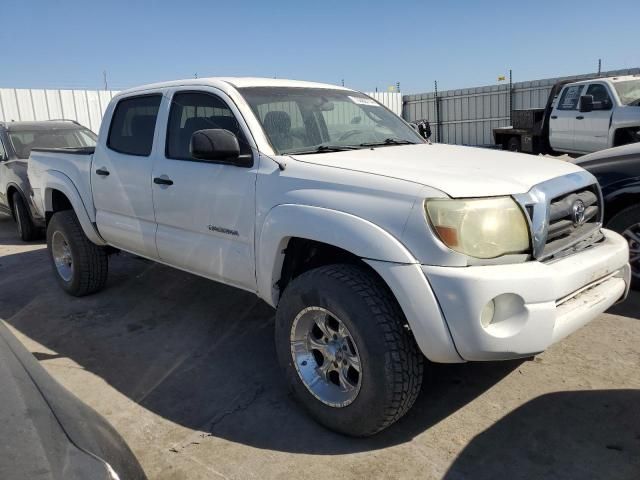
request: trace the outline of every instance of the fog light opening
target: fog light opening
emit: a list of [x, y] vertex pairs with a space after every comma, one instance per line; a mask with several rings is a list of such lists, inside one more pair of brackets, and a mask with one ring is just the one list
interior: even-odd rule
[[495, 302], [496, 301], [492, 300], [486, 304], [483, 309], [481, 313], [481, 317], [480, 319], [482, 327], [486, 329], [490, 326], [493, 321], [495, 312]]

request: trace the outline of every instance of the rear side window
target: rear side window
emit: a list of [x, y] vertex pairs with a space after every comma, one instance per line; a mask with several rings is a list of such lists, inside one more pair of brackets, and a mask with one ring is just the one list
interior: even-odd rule
[[140, 156], [149, 156], [152, 150], [153, 139], [158, 112], [162, 95], [148, 95], [146, 96], [123, 99], [117, 104], [110, 127], [107, 146], [111, 149], [121, 153]]
[[583, 85], [573, 85], [565, 88], [562, 94], [557, 108], [560, 110], [573, 110], [577, 109], [580, 94], [583, 88]]

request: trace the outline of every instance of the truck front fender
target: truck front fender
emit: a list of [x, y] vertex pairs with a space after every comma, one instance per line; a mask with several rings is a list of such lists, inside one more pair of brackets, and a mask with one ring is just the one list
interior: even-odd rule
[[256, 273], [259, 296], [273, 306], [277, 305], [280, 293], [274, 283], [279, 279], [285, 255], [284, 251], [290, 239], [294, 237], [317, 241], [338, 247], [364, 259], [377, 260], [401, 264], [413, 264], [418, 263], [411, 253], [392, 235], [378, 226], [366, 220], [344, 212], [319, 207], [289, 204], [282, 204], [271, 209], [265, 219], [257, 243], [256, 260]]
[[286, 247], [290, 239], [294, 237], [317, 241], [341, 248], [359, 257], [374, 269], [391, 290], [403, 311], [420, 349], [433, 362], [455, 363], [463, 361], [457, 352], [446, 323], [432, 289], [422, 271], [419, 263], [403, 244], [387, 231], [366, 220], [344, 212], [311, 206], [284, 204], [273, 208], [267, 215], [259, 235], [256, 268], [258, 295], [274, 307], [278, 305], [279, 291], [275, 283], [280, 278]]
[[70, 178], [61, 172], [54, 170], [47, 170], [43, 199], [45, 212], [53, 212], [53, 192], [57, 190], [64, 194], [70, 202], [84, 232], [91, 242], [103, 246], [107, 244], [99, 234], [95, 226], [92, 222], [86, 207], [77, 189]]

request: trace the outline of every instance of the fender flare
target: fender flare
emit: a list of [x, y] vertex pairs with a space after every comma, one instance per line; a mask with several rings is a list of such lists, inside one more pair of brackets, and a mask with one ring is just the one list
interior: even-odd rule
[[105, 241], [100, 235], [91, 220], [88, 212], [77, 189], [70, 178], [61, 172], [53, 170], [48, 170], [45, 184], [44, 195], [44, 208], [45, 212], [49, 212], [53, 211], [53, 205], [52, 194], [53, 190], [57, 190], [63, 193], [69, 200], [85, 234], [93, 243], [102, 246], [106, 245]]
[[313, 206], [285, 204], [274, 207], [267, 215], [257, 240], [259, 249], [256, 253], [256, 273], [259, 296], [273, 307], [277, 307], [280, 292], [274, 284], [280, 275], [285, 255], [284, 251], [290, 238], [295, 237], [318, 241], [341, 248], [361, 258], [380, 275], [390, 288], [404, 313], [421, 350], [431, 361], [450, 363], [455, 363], [463, 361], [457, 352], [445, 320], [429, 283], [422, 271], [419, 263], [406, 247], [391, 234], [377, 225], [361, 218], [344, 212]]
[[284, 250], [290, 238], [295, 237], [322, 242], [345, 250], [363, 259], [376, 260], [402, 264], [414, 264], [419, 263], [401, 242], [384, 229], [366, 220], [348, 213], [320, 207], [290, 204], [282, 204], [273, 208], [268, 212], [257, 240], [256, 271], [258, 295], [272, 306], [276, 306], [279, 300], [279, 292], [275, 284], [280, 275], [285, 255]]

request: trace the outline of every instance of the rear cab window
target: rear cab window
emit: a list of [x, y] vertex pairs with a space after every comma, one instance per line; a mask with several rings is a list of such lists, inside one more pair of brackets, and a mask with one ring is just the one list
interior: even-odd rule
[[161, 93], [141, 96], [131, 97], [120, 100], [115, 108], [110, 127], [107, 143], [107, 147], [119, 153], [138, 156], [147, 156], [151, 154], [157, 118], [162, 97]]

